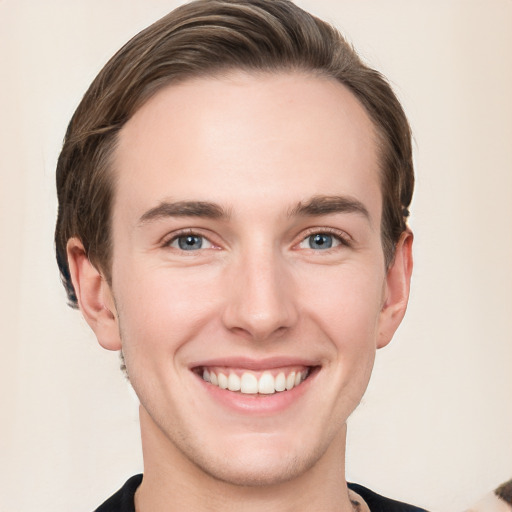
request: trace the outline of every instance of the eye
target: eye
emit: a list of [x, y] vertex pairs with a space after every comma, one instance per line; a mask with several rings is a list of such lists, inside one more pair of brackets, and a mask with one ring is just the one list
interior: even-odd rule
[[185, 251], [196, 251], [202, 249], [207, 249], [213, 247], [212, 243], [206, 238], [200, 235], [189, 233], [191, 234], [184, 234], [177, 236], [171, 240], [167, 246], [178, 249]]
[[324, 250], [330, 249], [342, 245], [346, 245], [340, 236], [328, 233], [321, 232], [319, 233], [315, 233], [308, 236], [299, 244], [299, 247], [303, 249]]

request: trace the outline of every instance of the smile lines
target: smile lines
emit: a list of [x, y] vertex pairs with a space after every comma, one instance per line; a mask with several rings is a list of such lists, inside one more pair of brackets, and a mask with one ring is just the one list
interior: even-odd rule
[[244, 394], [263, 394], [267, 395], [290, 390], [302, 383], [308, 376], [310, 372], [309, 368], [301, 370], [294, 370], [286, 373], [282, 370], [274, 376], [269, 371], [265, 371], [258, 377], [255, 373], [248, 371], [244, 371], [240, 376], [233, 371], [226, 370], [224, 371], [203, 369], [202, 376], [203, 380], [223, 389]]

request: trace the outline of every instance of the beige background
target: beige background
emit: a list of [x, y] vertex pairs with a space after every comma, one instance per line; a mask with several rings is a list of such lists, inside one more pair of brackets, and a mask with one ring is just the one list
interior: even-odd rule
[[[417, 189], [411, 222], [416, 234], [415, 275], [409, 312], [392, 345], [380, 353], [369, 392], [350, 421], [347, 476], [382, 493], [441, 511], [461, 510], [512, 474], [512, 4], [511, 0], [315, 0], [304, 0], [299, 3], [336, 24], [351, 39], [365, 58], [391, 79], [410, 117], [416, 138]], [[86, 87], [109, 56], [134, 33], [167, 12], [177, 2], [158, 0], [0, 0], [0, 343], [0, 512], [92, 510], [141, 467], [136, 403], [118, 368], [118, 355], [102, 351], [78, 313], [67, 308], [54, 262], [52, 238], [55, 215], [54, 168], [65, 126]]]

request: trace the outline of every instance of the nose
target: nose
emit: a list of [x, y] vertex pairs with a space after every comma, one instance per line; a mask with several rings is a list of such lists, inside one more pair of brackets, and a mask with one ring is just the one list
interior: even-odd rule
[[296, 324], [298, 317], [298, 311], [294, 299], [294, 289], [292, 276], [282, 256], [269, 249], [256, 252], [241, 258], [235, 265], [229, 277], [230, 282], [226, 305], [223, 314], [224, 325], [232, 332], [243, 335], [248, 338], [257, 341], [270, 340], [277, 336], [281, 335]]

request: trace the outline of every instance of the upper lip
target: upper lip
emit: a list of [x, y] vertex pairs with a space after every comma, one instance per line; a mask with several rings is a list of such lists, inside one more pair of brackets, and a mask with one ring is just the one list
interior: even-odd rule
[[316, 366], [320, 364], [318, 360], [293, 357], [283, 356], [275, 356], [270, 358], [256, 359], [245, 357], [232, 357], [216, 358], [198, 361], [190, 365], [190, 369], [213, 367], [240, 368], [255, 371], [260, 371], [278, 368], [301, 366], [309, 367]]

